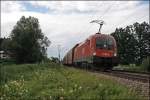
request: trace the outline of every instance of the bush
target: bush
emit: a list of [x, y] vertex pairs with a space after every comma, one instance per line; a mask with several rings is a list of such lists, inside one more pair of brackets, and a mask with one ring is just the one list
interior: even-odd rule
[[149, 73], [150, 71], [150, 57], [146, 57], [148, 58], [143, 59], [142, 64], [141, 63], [142, 68], [148, 71]]
[[15, 62], [15, 60], [13, 59], [0, 59], [0, 65], [8, 65], [16, 63]]

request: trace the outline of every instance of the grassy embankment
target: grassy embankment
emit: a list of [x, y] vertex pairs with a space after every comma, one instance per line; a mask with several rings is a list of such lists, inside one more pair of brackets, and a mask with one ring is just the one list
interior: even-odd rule
[[126, 71], [140, 72], [146, 72], [146, 73], [150, 72], [147, 67], [146, 69], [145, 66], [140, 65], [138, 66], [134, 65], [130, 64], [132, 65], [119, 65], [114, 67], [113, 69], [125, 70]]
[[41, 99], [39, 100], [50, 99], [54, 100], [65, 99], [73, 100], [86, 99], [108, 100], [115, 99], [113, 100], [123, 99], [136, 100], [139, 98], [137, 94], [133, 91], [118, 83], [111, 80], [105, 79], [106, 78], [100, 76], [98, 77], [91, 73], [81, 70], [67, 67], [58, 65], [59, 64], [51, 63], [47, 63], [43, 64], [33, 64], [13, 65], [9, 65], [1, 66], [0, 81], [1, 79], [0, 86], [0, 90], [1, 88], [0, 94], [1, 100], [22, 100]]
[[114, 67], [114, 69], [118, 69], [130, 71], [141, 72], [149, 72], [150, 74], [150, 57], [148, 57], [144, 59], [140, 65], [133, 64], [125, 65], [119, 65]]

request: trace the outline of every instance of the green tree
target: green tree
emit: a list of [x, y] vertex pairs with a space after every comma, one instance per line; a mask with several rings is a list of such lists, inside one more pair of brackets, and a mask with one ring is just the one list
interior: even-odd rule
[[0, 38], [0, 52], [2, 50], [2, 46], [3, 38]]
[[51, 61], [57, 63], [59, 63], [59, 58], [55, 57], [51, 57]]
[[50, 42], [47, 37], [43, 34], [40, 28], [38, 19], [30, 16], [29, 18], [25, 18], [23, 15], [21, 18], [14, 27], [10, 35], [11, 41], [11, 47], [13, 51], [12, 51], [14, 55], [17, 62], [20, 63], [30, 63], [39, 62], [44, 59], [45, 56], [46, 58], [46, 52], [48, 45], [49, 47]]
[[148, 58], [144, 58], [141, 65], [143, 69], [149, 71], [150, 73], [150, 56], [146, 57]]
[[140, 24], [139, 23], [135, 23], [132, 25], [128, 26], [125, 28], [119, 28], [119, 29], [117, 28], [111, 35], [116, 39], [118, 48], [118, 53], [121, 65], [122, 64], [128, 64], [132, 63], [141, 64], [143, 59], [149, 56], [150, 54], [150, 25], [148, 23], [144, 22]]
[[132, 27], [131, 26], [127, 26], [125, 29], [121, 28], [115, 30], [115, 32], [111, 34], [116, 40], [118, 49], [118, 53], [120, 61], [120, 63], [125, 64], [134, 63], [135, 61], [134, 56], [135, 58], [136, 53], [134, 52], [136, 52], [136, 48], [134, 44], [136, 43], [136, 41], [133, 36], [131, 30]]
[[3, 38], [1, 42], [1, 50], [5, 51], [6, 52], [10, 51], [11, 50], [11, 46], [10, 48], [11, 44], [10, 46], [11, 42], [10, 38]]
[[137, 64], [141, 64], [144, 58], [148, 58], [146, 57], [150, 56], [150, 25], [148, 23], [144, 22], [140, 24], [139, 23], [135, 23], [133, 24], [134, 30], [136, 34], [134, 35], [138, 43], [137, 42], [137, 47], [138, 49], [136, 58], [137, 60]]

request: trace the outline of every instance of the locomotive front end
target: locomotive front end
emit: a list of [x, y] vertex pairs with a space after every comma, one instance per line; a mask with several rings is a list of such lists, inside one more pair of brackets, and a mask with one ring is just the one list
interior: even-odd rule
[[93, 64], [97, 66], [103, 66], [107, 67], [111, 69], [112, 67], [117, 65], [118, 61], [117, 60], [117, 48], [115, 39], [111, 36], [109, 35], [100, 35], [96, 37], [95, 38], [95, 52], [93, 54]]

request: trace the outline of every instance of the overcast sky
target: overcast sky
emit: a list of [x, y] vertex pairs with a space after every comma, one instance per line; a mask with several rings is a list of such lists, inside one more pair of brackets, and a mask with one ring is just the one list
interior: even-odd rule
[[1, 1], [1, 37], [8, 37], [13, 27], [16, 23], [21, 17], [22, 16], [27, 16], [25, 17], [31, 16], [35, 17], [39, 19], [40, 26], [43, 32], [49, 39], [52, 43], [48, 49], [47, 54], [48, 52], [48, 57], [49, 57], [53, 56], [58, 57], [58, 51], [57, 49], [58, 45], [61, 45], [61, 57], [63, 57], [66, 52], [70, 49], [76, 44], [82, 41], [83, 41], [89, 36], [96, 33], [98, 31], [99, 25], [92, 23], [94, 24], [88, 23], [91, 21], [95, 19], [99, 19], [104, 20], [106, 24], [104, 24], [102, 30], [101, 30], [103, 34], [109, 34], [115, 31], [116, 27], [124, 27], [128, 25], [130, 25], [136, 22], [142, 23], [141, 22], [145, 21], [149, 23], [149, 1]]

